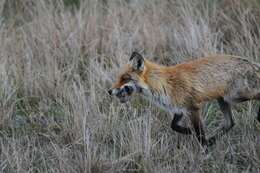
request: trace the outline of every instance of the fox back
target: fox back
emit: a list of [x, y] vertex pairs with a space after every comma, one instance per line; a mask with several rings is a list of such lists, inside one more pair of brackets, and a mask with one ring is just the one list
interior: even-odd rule
[[179, 109], [191, 106], [195, 106], [220, 97], [225, 97], [226, 100], [233, 101], [232, 99], [247, 99], [253, 99], [259, 91], [260, 85], [260, 66], [245, 59], [229, 55], [218, 55], [201, 58], [196, 60], [181, 64], [167, 67], [153, 63], [145, 59], [138, 53], [134, 52], [131, 57], [129, 63], [124, 67], [123, 72], [119, 76], [117, 81], [109, 92], [113, 95], [117, 96], [121, 102], [129, 101], [133, 93], [137, 93], [154, 102], [158, 105], [166, 108], [175, 107]]

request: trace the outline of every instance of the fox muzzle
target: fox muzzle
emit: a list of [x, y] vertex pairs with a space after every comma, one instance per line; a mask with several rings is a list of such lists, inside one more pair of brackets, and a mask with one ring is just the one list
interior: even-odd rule
[[129, 100], [131, 95], [132, 95], [132, 93], [136, 91], [136, 87], [135, 86], [130, 84], [126, 84], [126, 85], [121, 86], [121, 88], [117, 88], [111, 89], [107, 92], [111, 95], [112, 95], [116, 96], [120, 101], [121, 102], [123, 103]]

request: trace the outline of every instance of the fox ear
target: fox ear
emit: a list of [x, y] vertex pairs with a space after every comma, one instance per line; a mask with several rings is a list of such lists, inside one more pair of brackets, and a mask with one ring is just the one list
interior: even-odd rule
[[132, 65], [132, 68], [135, 70], [139, 71], [143, 71], [144, 67], [144, 59], [141, 54], [140, 54], [137, 52], [133, 52], [129, 60]]

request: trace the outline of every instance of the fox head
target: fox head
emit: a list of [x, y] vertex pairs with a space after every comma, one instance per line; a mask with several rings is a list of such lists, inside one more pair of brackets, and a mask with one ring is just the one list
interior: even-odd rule
[[139, 53], [135, 52], [134, 51], [130, 57], [129, 62], [124, 69], [123, 73], [121, 73], [118, 77], [117, 81], [113, 86], [112, 88], [108, 90], [108, 92], [111, 96], [115, 96], [119, 99], [121, 103], [124, 103], [130, 100], [130, 99], [134, 93], [138, 93], [142, 92], [142, 89], [146, 88], [144, 73], [145, 69], [145, 59]]

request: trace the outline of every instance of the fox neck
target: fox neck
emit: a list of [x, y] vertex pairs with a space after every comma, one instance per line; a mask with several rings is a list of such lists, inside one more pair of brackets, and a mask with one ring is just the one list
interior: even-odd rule
[[171, 97], [167, 95], [161, 93], [148, 89], [142, 89], [141, 96], [142, 94], [142, 97], [150, 101], [154, 104], [161, 108], [162, 109], [170, 113], [175, 113], [180, 114], [186, 112], [184, 108], [180, 107], [179, 107], [173, 103]]
[[168, 83], [167, 84], [167, 79], [163, 76], [165, 76], [164, 71], [163, 72], [164, 68], [163, 66], [158, 66], [155, 64], [148, 62], [146, 62], [145, 74], [143, 74], [147, 77], [144, 79], [146, 79], [145, 83], [147, 84], [147, 87], [142, 89], [141, 95], [146, 99], [147, 99], [159, 107], [168, 112], [175, 113], [184, 113], [186, 109], [176, 106], [173, 100], [174, 100], [169, 92], [170, 91], [170, 87]]

